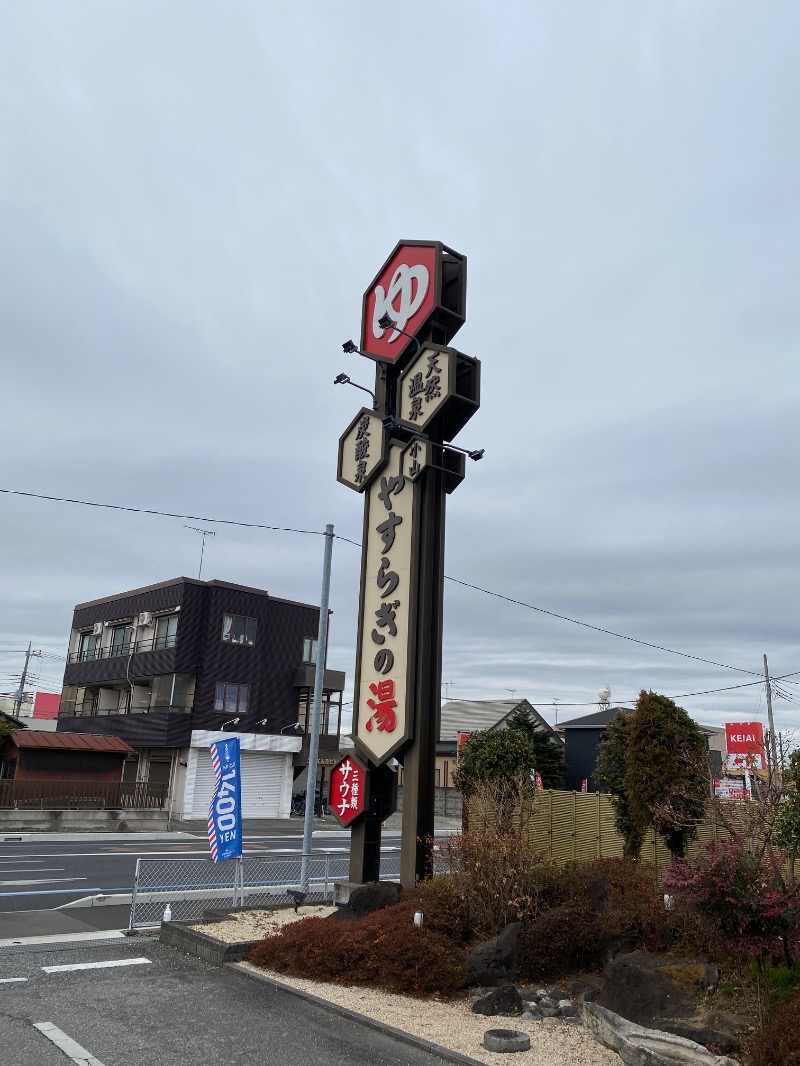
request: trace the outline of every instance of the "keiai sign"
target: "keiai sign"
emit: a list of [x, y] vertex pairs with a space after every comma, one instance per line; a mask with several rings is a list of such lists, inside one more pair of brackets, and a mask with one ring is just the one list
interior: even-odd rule
[[210, 744], [211, 758], [216, 780], [208, 817], [208, 833], [212, 859], [216, 862], [223, 861], [242, 855], [240, 743], [239, 738], [232, 738]]
[[[433, 834], [434, 761], [440, 699], [445, 498], [465, 477], [465, 455], [478, 459], [482, 455], [449, 444], [479, 406], [480, 362], [447, 345], [465, 320], [466, 259], [439, 242], [400, 242], [364, 294], [360, 354], [376, 361], [375, 410], [361, 408], [339, 441], [338, 481], [365, 496], [353, 732], [356, 749], [366, 761], [369, 794], [364, 813], [376, 821], [365, 837], [378, 864], [382, 796], [387, 794], [384, 768], [392, 756], [404, 765], [404, 799], [401, 880], [409, 885], [422, 874], [417, 841]], [[365, 841], [358, 859], [355, 830], [351, 862], [351, 880], [372, 880], [378, 870], [364, 863]], [[351, 341], [344, 350], [356, 350]]]

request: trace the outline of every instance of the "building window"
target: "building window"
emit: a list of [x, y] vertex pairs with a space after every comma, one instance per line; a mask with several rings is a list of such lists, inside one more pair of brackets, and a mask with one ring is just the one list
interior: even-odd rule
[[231, 683], [217, 683], [216, 688], [214, 710], [235, 715], [242, 715], [247, 713], [249, 698], [249, 686]]
[[153, 645], [154, 649], [163, 649], [175, 647], [179, 616], [175, 614], [158, 617], [156, 621], [155, 636]]
[[132, 630], [128, 624], [113, 627], [111, 643], [109, 654], [112, 657], [131, 654], [132, 646]]
[[254, 618], [236, 615], [225, 614], [223, 618], [222, 641], [228, 643], [246, 646], [255, 646], [256, 622]]
[[318, 640], [310, 637], [305, 637], [303, 645], [303, 663], [316, 663], [318, 648]]
[[80, 634], [80, 640], [78, 656], [78, 661], [87, 661], [96, 659], [99, 655], [100, 647], [100, 637], [91, 632], [85, 632]]

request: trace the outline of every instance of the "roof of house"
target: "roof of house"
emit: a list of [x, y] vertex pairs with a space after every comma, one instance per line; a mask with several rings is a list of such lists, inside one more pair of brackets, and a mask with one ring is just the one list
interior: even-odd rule
[[11, 740], [18, 748], [29, 748], [127, 754], [135, 750], [121, 738], [114, 736], [64, 732], [35, 731], [27, 730], [14, 730], [11, 734]]
[[529, 709], [540, 723], [543, 730], [552, 731], [552, 727], [546, 721], [526, 699], [520, 700], [491, 700], [479, 701], [455, 700], [445, 703], [441, 710], [440, 742], [457, 741], [459, 733], [489, 730], [497, 727], [517, 709], [523, 707]]
[[22, 729], [26, 728], [26, 724], [18, 717], [12, 715], [7, 712], [0, 710], [0, 718], [18, 726]]
[[616, 716], [620, 712], [628, 714], [633, 713], [633, 709], [624, 707], [609, 707], [594, 713], [589, 714], [564, 722], [559, 723], [559, 729], [565, 729], [571, 728], [604, 729]]

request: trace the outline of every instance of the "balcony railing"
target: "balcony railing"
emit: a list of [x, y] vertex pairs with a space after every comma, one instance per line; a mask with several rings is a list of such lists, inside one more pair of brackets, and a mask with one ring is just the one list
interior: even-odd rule
[[156, 713], [169, 713], [190, 714], [193, 708], [193, 704], [185, 705], [173, 705], [165, 706], [153, 705], [128, 707], [100, 708], [92, 701], [87, 701], [81, 704], [63, 704], [59, 710], [59, 717], [90, 717]]
[[71, 653], [68, 658], [69, 663], [91, 661], [124, 656], [147, 651], [172, 648], [176, 646], [177, 636], [173, 634], [136, 641], [130, 641], [119, 644]]
[[75, 781], [64, 780], [33, 781], [0, 780], [0, 808], [55, 809], [122, 809], [164, 808], [167, 796], [167, 785], [141, 782]]

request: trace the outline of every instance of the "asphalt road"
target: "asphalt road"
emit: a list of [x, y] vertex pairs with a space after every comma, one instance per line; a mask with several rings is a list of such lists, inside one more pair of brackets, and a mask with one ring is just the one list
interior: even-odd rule
[[[197, 959], [180, 955], [150, 939], [134, 938], [111, 944], [84, 944], [71, 948], [14, 949], [0, 955], [0, 1043], [3, 1066], [62, 1066], [71, 1060], [85, 1062], [89, 1054], [96, 1066], [195, 1066], [199, 1063], [219, 1063], [228, 1066], [261, 1066], [265, 1061], [280, 1066], [307, 1066], [321, 1061], [330, 1066], [443, 1066], [440, 1057], [400, 1042], [384, 1034], [228, 970], [208, 967]], [[45, 970], [79, 965], [93, 968]], [[96, 963], [113, 964], [98, 969]]]
[[[99, 841], [73, 840], [0, 843], [0, 912], [52, 909], [87, 896], [132, 892], [137, 857], [155, 858], [161, 856], [209, 858], [208, 843], [202, 838], [171, 837], [161, 840]], [[302, 849], [302, 837], [250, 837], [245, 845], [245, 852], [296, 853]], [[345, 854], [349, 851], [349, 833], [320, 831], [314, 833], [314, 851]], [[384, 832], [382, 843], [389, 877], [399, 855], [400, 837], [396, 832]]]

